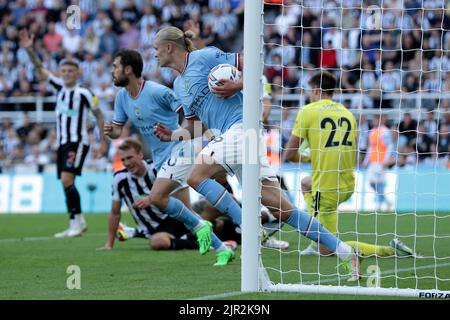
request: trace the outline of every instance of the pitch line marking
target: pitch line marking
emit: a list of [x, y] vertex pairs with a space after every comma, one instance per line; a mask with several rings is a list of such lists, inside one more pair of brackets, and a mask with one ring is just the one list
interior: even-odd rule
[[[16, 238], [12, 238], [0, 239], [0, 244], [5, 243], [25, 242], [26, 241], [39, 241], [50, 240], [54, 240], [69, 239], [67, 238], [56, 238], [52, 236], [48, 236], [44, 237], [30, 237]], [[80, 238], [94, 236], [100, 236], [100, 235], [104, 236], [107, 234], [103, 233], [89, 233], [91, 234], [86, 234], [80, 237], [74, 237], [76, 238]]]
[[[405, 268], [393, 269], [388, 270], [383, 272], [381, 272], [380, 276], [386, 276], [394, 274], [401, 272], [405, 272], [417, 270], [421, 270], [435, 268], [450, 266], [450, 263], [446, 263], [442, 264], [437, 264], [414, 267]], [[340, 279], [338, 277], [327, 279], [320, 281], [320, 284], [324, 283], [328, 283], [337, 281]], [[319, 284], [319, 281], [311, 281], [303, 283], [308, 285], [311, 284]]]
[[[383, 272], [381, 272], [381, 276], [385, 276], [393, 274], [400, 272], [404, 272], [418, 270], [428, 269], [433, 268], [437, 268], [450, 266], [450, 263], [443, 263], [445, 264], [428, 265], [415, 267], [395, 269], [388, 270]], [[241, 292], [230, 292], [224, 293], [205, 296], [195, 298], [187, 299], [188, 300], [210, 300], [214, 299], [231, 297], [246, 294], [246, 292]], [[331, 279], [327, 279], [320, 281], [320, 284], [334, 282], [340, 279], [337, 277]], [[308, 285], [319, 284], [319, 281], [312, 281], [303, 283]]]

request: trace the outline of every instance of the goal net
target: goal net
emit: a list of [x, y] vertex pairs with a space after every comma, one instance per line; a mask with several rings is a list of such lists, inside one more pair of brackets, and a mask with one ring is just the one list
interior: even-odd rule
[[[362, 280], [352, 284], [339, 272], [337, 256], [320, 254], [313, 243], [286, 224], [277, 223], [264, 226], [274, 240], [290, 242], [287, 250], [263, 243], [259, 248], [258, 290], [429, 297], [450, 297], [450, 29], [450, 2], [442, 0], [303, 0], [265, 0], [260, 7], [262, 36], [255, 32], [251, 34], [261, 42], [261, 59], [262, 71], [270, 86], [270, 99], [271, 113], [260, 127], [264, 129], [270, 163], [277, 172], [287, 195], [295, 206], [314, 215], [328, 226], [332, 226], [334, 214], [337, 237], [355, 247], [363, 258], [361, 266]], [[311, 152], [323, 152], [328, 137], [322, 138], [324, 144], [314, 151], [305, 143], [299, 149], [297, 159], [284, 163], [282, 158], [299, 110], [310, 102], [308, 81], [316, 72], [325, 70], [333, 74], [338, 81], [333, 100], [341, 103], [352, 112], [358, 125], [357, 136], [354, 192], [350, 198], [338, 204], [337, 213], [322, 211], [334, 205], [316, 204], [317, 187], [308, 194], [308, 177], [312, 177]], [[334, 130], [336, 136], [332, 142], [346, 140]], [[321, 202], [327, 204], [327, 194], [321, 192]], [[382, 160], [374, 156], [374, 152], [384, 155]], [[243, 264], [243, 278], [249, 269]], [[246, 196], [244, 166], [244, 187], [242, 195]], [[312, 194], [313, 206], [308, 201]], [[311, 135], [321, 133], [310, 130]]]

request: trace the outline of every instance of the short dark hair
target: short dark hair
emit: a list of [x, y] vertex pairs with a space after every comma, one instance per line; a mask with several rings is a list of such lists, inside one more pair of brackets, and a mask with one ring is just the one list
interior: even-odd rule
[[120, 56], [121, 60], [121, 64], [124, 68], [130, 65], [133, 71], [133, 72], [136, 77], [141, 77], [143, 68], [143, 61], [141, 56], [140, 53], [134, 50], [126, 49], [121, 49], [115, 54], [114, 59]]
[[318, 72], [312, 76], [308, 83], [312, 89], [316, 88], [320, 88], [323, 91], [328, 95], [333, 95], [334, 92], [336, 88], [337, 81], [334, 75], [326, 71], [321, 71], [319, 72]]
[[140, 153], [141, 152], [143, 147], [141, 142], [139, 140], [132, 138], [126, 138], [119, 146], [119, 150], [124, 151], [128, 150], [133, 149], [138, 153]]

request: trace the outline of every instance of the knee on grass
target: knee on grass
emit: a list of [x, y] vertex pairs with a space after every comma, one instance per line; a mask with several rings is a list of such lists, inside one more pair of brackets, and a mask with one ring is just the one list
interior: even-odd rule
[[150, 248], [154, 250], [166, 250], [170, 249], [171, 245], [171, 239], [169, 235], [164, 233], [158, 234], [153, 235], [150, 241]]

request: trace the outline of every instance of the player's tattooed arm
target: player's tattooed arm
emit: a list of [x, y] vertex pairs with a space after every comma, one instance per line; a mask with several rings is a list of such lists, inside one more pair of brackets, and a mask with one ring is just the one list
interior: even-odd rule
[[104, 137], [104, 117], [102, 111], [99, 109], [93, 109], [92, 111], [96, 119], [97, 125], [99, 129], [100, 133], [100, 138], [103, 139]]
[[40, 59], [35, 52], [33, 47], [34, 41], [34, 36], [28, 34], [28, 30], [24, 29], [19, 32], [20, 46], [25, 49], [31, 61], [35, 67], [40, 78], [46, 81], [49, 77], [49, 71], [44, 68]]

